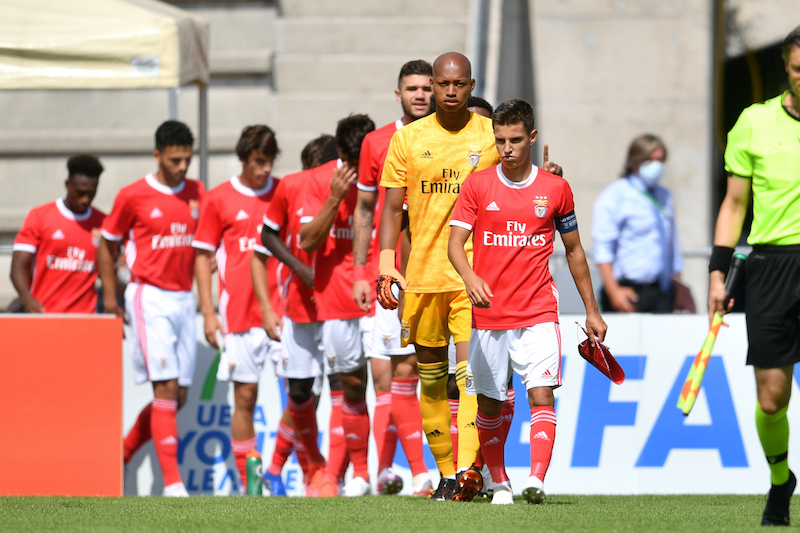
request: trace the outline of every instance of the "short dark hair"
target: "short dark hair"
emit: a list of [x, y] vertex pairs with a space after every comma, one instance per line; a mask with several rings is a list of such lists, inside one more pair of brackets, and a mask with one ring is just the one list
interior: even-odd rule
[[338, 157], [335, 140], [333, 136], [328, 134], [321, 134], [320, 136], [308, 142], [301, 152], [301, 161], [303, 170], [305, 170], [316, 167], [335, 159]]
[[492, 105], [486, 100], [480, 97], [469, 95], [467, 105], [468, 108], [475, 107], [479, 107], [484, 109], [488, 111], [490, 115], [494, 112]]
[[534, 131], [534, 111], [531, 105], [527, 102], [521, 99], [514, 98], [505, 101], [497, 106], [492, 115], [493, 127], [500, 126], [518, 124], [522, 124], [525, 128], [526, 132]]
[[355, 114], [342, 119], [338, 122], [335, 136], [337, 149], [343, 159], [349, 162], [354, 162], [360, 158], [360, 152], [363, 139], [367, 134], [375, 129], [374, 123], [367, 114]]
[[432, 76], [433, 70], [431, 64], [424, 60], [420, 59], [418, 60], [413, 60], [406, 63], [402, 66], [398, 78], [398, 85], [404, 77], [412, 75], [423, 75]]
[[782, 55], [784, 60], [788, 60], [789, 55], [791, 47], [795, 46], [800, 48], [800, 26], [798, 26], [789, 33], [786, 37], [783, 42], [782, 49]]
[[280, 152], [277, 143], [274, 131], [266, 125], [253, 125], [245, 127], [242, 131], [236, 146], [236, 151], [237, 155], [242, 162], [246, 161], [252, 152], [256, 151], [261, 152], [266, 156], [274, 159]]
[[173, 120], [168, 120], [161, 124], [156, 131], [155, 136], [155, 149], [162, 150], [169, 146], [187, 146], [192, 147], [194, 143], [194, 138], [190, 130], [187, 125], [181, 122]]
[[90, 154], [77, 154], [72, 156], [67, 160], [68, 178], [78, 174], [94, 178], [99, 178], [100, 174], [104, 171], [104, 168], [97, 156]]

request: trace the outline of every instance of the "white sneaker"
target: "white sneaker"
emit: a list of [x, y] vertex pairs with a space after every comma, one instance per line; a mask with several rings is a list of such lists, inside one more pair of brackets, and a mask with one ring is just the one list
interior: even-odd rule
[[178, 482], [167, 486], [165, 486], [162, 493], [164, 497], [190, 497], [183, 483], [182, 482]]
[[526, 482], [526, 486], [522, 493], [525, 504], [540, 504], [544, 503], [546, 496], [543, 487], [543, 482], [535, 476], [530, 476]]
[[508, 505], [514, 503], [513, 497], [513, 493], [510, 482], [499, 483], [494, 484], [494, 488], [492, 500], [492, 504], [499, 505]]
[[431, 478], [429, 472], [424, 472], [419, 474], [418, 474], [413, 477], [413, 484], [414, 490], [413, 494], [416, 496], [429, 496], [433, 490]]
[[480, 494], [484, 494], [491, 497], [495, 489], [498, 484], [494, 483], [490, 472], [488, 466], [484, 464], [482, 468], [483, 486], [481, 490], [480, 489]]
[[391, 495], [399, 493], [403, 487], [403, 482], [402, 478], [393, 472], [391, 468], [386, 468], [378, 475], [377, 486], [377, 492], [386, 495]]
[[344, 486], [344, 496], [349, 497], [356, 497], [369, 495], [371, 491], [369, 482], [361, 477], [355, 477]]

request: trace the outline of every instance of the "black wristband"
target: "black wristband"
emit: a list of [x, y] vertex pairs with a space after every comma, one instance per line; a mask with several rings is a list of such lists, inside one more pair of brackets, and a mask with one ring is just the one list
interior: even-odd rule
[[712, 251], [709, 264], [709, 273], [718, 270], [722, 272], [726, 275], [729, 269], [732, 256], [734, 252], [734, 248], [714, 245]]

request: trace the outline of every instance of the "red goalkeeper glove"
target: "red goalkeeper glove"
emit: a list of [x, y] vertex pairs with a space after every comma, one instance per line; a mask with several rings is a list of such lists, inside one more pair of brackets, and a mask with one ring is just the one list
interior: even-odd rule
[[407, 282], [397, 270], [395, 264], [395, 251], [391, 249], [385, 249], [380, 251], [379, 274], [380, 274], [377, 283], [377, 298], [382, 307], [386, 309], [395, 309], [399, 306], [399, 301], [392, 291], [392, 284], [397, 283], [400, 289], [405, 290], [407, 287]]

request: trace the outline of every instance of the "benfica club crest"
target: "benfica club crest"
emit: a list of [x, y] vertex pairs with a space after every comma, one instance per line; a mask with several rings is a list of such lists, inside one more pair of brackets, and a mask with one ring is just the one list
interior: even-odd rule
[[199, 217], [199, 202], [196, 200], [189, 200], [188, 204], [190, 208], [190, 212], [193, 219], [197, 220]]
[[546, 217], [548, 206], [547, 207], [548, 201], [546, 197], [541, 197], [537, 196], [533, 201], [534, 205], [534, 211], [537, 217], [542, 218]]
[[92, 243], [95, 248], [99, 247], [101, 241], [102, 233], [100, 228], [93, 228], [91, 232], [92, 236]]
[[479, 163], [480, 159], [480, 155], [476, 153], [470, 153], [469, 158], [469, 164], [474, 167], [477, 167]]

